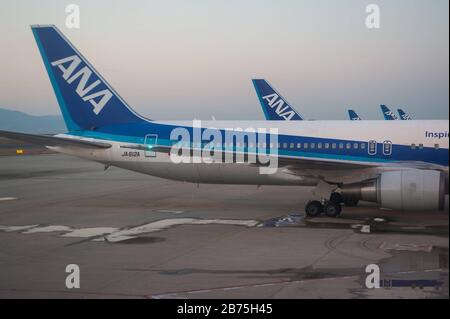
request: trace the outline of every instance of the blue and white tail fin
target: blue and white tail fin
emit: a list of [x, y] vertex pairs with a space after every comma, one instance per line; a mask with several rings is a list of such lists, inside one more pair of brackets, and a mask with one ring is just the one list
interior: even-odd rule
[[279, 93], [269, 85], [267, 81], [263, 79], [253, 79], [252, 81], [262, 108], [266, 118], [266, 120], [303, 120], [302, 116], [299, 115]]
[[398, 120], [398, 118], [394, 112], [389, 109], [386, 105], [380, 105], [381, 110], [383, 114], [385, 120]]
[[412, 117], [408, 114], [405, 113], [402, 109], [398, 109], [398, 112], [401, 120], [412, 120]]
[[80, 130], [92, 130], [98, 127], [114, 124], [143, 122], [145, 119], [137, 115], [83, 56], [65, 37], [54, 25], [36, 25], [31, 27], [60, 107], [67, 127], [69, 131]]
[[349, 108], [348, 112], [350, 120], [355, 121], [363, 120], [359, 117], [359, 116], [354, 110], [350, 109]]

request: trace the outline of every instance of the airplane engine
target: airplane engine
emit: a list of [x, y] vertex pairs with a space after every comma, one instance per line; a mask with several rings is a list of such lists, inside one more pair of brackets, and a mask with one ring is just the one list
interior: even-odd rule
[[391, 209], [408, 211], [427, 210], [444, 210], [445, 202], [445, 196], [448, 192], [447, 177], [444, 173], [437, 171], [412, 169], [408, 170], [387, 172], [382, 173], [378, 178], [354, 184], [344, 185], [341, 189], [341, 195], [345, 198], [379, 203], [381, 207]]

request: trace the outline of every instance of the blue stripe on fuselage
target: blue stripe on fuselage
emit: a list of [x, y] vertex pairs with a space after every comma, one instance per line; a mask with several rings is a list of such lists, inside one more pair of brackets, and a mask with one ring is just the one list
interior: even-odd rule
[[[422, 149], [418, 148], [414, 150], [409, 146], [392, 144], [392, 155], [383, 155], [383, 143], [377, 143], [377, 155], [369, 155], [367, 141], [351, 140], [344, 140], [303, 136], [282, 135], [278, 135], [278, 142], [281, 145], [277, 152], [282, 155], [338, 160], [379, 163], [384, 162], [410, 161], [430, 163], [444, 166], [448, 166], [448, 149], [437, 149], [430, 147], [426, 147]], [[179, 127], [183, 127], [189, 132], [192, 140], [194, 128], [189, 126], [179, 126], [148, 122], [147, 123], [125, 124], [119, 124], [111, 126], [102, 127], [95, 131], [82, 131], [70, 132], [69, 134], [73, 135], [120, 142], [143, 144], [145, 135], [150, 134], [158, 134], [158, 145], [172, 146], [176, 141], [170, 141], [170, 135], [173, 129]], [[222, 142], [225, 142], [225, 130], [221, 129]], [[244, 135], [252, 133], [232, 132], [237, 135], [242, 134]], [[354, 142], [359, 144], [357, 150], [353, 146]], [[311, 150], [311, 143], [315, 143], [315, 148]], [[351, 143], [352, 147], [348, 149], [346, 143]], [[344, 148], [340, 150], [339, 146], [343, 142]], [[330, 148], [334, 144], [338, 145], [336, 149]], [[309, 148], [304, 148], [305, 143], [309, 143]], [[301, 143], [301, 148], [297, 148], [297, 143]], [[324, 148], [327, 142], [330, 147]], [[206, 129], [201, 128], [201, 134]], [[292, 142], [295, 148], [290, 148]], [[364, 149], [361, 148], [361, 144], [365, 145]], [[262, 143], [270, 141], [256, 141]], [[318, 148], [319, 144], [322, 144], [322, 148]], [[285, 142], [288, 148], [283, 147]]]

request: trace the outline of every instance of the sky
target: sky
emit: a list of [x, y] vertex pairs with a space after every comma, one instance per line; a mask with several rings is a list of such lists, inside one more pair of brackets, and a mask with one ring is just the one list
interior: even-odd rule
[[[0, 107], [21, 111], [36, 115], [59, 114], [57, 103], [29, 26], [33, 24], [55, 24], [125, 100], [140, 114], [153, 119], [190, 119], [259, 120], [265, 119], [251, 83], [251, 78], [266, 78], [306, 119], [339, 120], [347, 119], [346, 109], [354, 108], [363, 119], [383, 119], [378, 106], [385, 103], [392, 108], [402, 107], [416, 119], [449, 119], [449, 0], [443, 0], [221, 0], [138, 0], [118, 1], [108, 0], [72, 1], [54, 0], [2, 0], [0, 7]], [[74, 3], [80, 7], [80, 29], [70, 29], [65, 26], [65, 6]], [[366, 28], [366, 6], [373, 3], [380, 7], [380, 29]]]

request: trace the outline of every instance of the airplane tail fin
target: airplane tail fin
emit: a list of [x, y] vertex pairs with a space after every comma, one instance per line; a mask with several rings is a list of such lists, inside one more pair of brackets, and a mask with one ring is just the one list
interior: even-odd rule
[[349, 111], [348, 109], [348, 112], [350, 120], [362, 120], [359, 116], [354, 110], [350, 109]]
[[411, 116], [410, 115], [405, 113], [402, 109], [398, 109], [398, 112], [401, 120], [412, 120]]
[[266, 118], [266, 120], [303, 120], [302, 116], [299, 115], [280, 94], [273, 89], [266, 80], [262, 79], [253, 79], [252, 81], [262, 108]]
[[385, 120], [398, 120], [398, 118], [395, 114], [395, 113], [390, 110], [386, 105], [380, 105], [381, 110], [383, 114]]
[[98, 127], [113, 124], [141, 122], [145, 120], [133, 111], [86, 59], [54, 25], [35, 25], [31, 28], [43, 60], [66, 124], [69, 131], [82, 130], [93, 130]]

